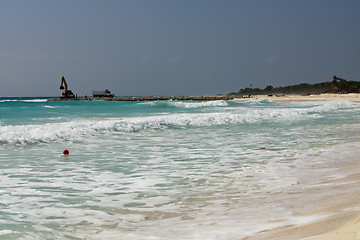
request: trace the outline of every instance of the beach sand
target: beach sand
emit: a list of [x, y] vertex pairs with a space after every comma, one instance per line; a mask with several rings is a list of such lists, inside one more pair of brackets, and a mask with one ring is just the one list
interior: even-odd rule
[[[334, 180], [324, 181], [321, 183], [325, 185], [331, 182], [336, 184], [337, 192], [330, 188], [328, 192], [334, 195], [327, 195], [318, 200], [310, 199], [308, 200], [309, 205], [305, 205], [301, 211], [294, 212], [294, 216], [325, 216], [315, 221], [302, 225], [293, 225], [285, 226], [260, 232], [254, 236], [246, 238], [246, 240], [261, 239], [279, 240], [284, 239], [290, 240], [294, 239], [325, 240], [360, 240], [360, 170], [359, 173], [353, 174], [346, 177]], [[359, 168], [360, 164], [357, 164], [355, 167]]]
[[330, 93], [323, 93], [325, 94], [305, 95], [307, 96], [299, 95], [275, 95], [271, 96], [263, 95], [254, 95], [249, 98], [236, 98], [233, 100], [247, 100], [251, 99], [260, 100], [269, 99], [269, 100], [278, 102], [285, 101], [292, 101], [296, 102], [307, 101], [336, 101], [343, 100], [355, 102], [360, 102], [360, 93], [337, 94]]
[[263, 95], [254, 95], [249, 98], [236, 98], [233, 100], [250, 100], [248, 99], [261, 100], [268, 99], [274, 101], [292, 101], [296, 102], [301, 101], [332, 101], [345, 100], [355, 102], [360, 102], [360, 94], [358, 93], [351, 93], [347, 94], [326, 94], [306, 95], [307, 96], [299, 95], [286, 95], [282, 96], [280, 95], [276, 96], [276, 95], [271, 96]]
[[[319, 199], [308, 199], [309, 204], [303, 207], [300, 211], [294, 212], [294, 216], [325, 216], [315, 221], [301, 225], [293, 225], [285, 226], [260, 232], [254, 236], [245, 238], [246, 240], [259, 239], [270, 239], [274, 240], [287, 239], [328, 240], [360, 240], [360, 162], [354, 161], [353, 165], [343, 167], [354, 169], [359, 169], [358, 173], [353, 174], [339, 179], [324, 181], [321, 182], [324, 186], [329, 185], [328, 194]], [[267, 99], [278, 102], [284, 101], [288, 102], [311, 101], [336, 101], [343, 100], [355, 102], [360, 102], [360, 94], [353, 93], [349, 94], [324, 94], [304, 96], [296, 95], [274, 96], [258, 95], [247, 98], [240, 98], [235, 100], [246, 100], [251, 99], [262, 100]], [[335, 185], [327, 183], [336, 183]]]

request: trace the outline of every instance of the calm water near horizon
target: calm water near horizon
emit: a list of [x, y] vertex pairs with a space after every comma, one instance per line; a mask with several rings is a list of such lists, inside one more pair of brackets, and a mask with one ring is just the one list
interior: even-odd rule
[[[46, 102], [46, 98], [0, 98], [0, 239], [225, 239], [239, 239], [273, 227], [308, 222], [321, 216], [295, 216], [294, 211], [302, 204], [306, 204], [306, 193], [317, 183], [323, 179], [337, 178], [350, 173], [338, 169], [344, 164], [351, 163], [360, 151], [360, 104], [346, 101], [319, 102], [278, 103], [265, 100], [195, 102], [191, 101], [123, 102], [91, 101]], [[64, 149], [71, 151], [69, 157], [62, 154]]]

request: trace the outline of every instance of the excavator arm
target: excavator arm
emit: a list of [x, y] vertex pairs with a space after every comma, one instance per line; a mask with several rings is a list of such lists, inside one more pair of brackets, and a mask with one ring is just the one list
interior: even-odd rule
[[64, 76], [62, 76], [60, 90], [64, 90], [64, 88], [66, 93], [68, 88], [68, 87]]
[[338, 91], [342, 91], [344, 92], [348, 91], [349, 87], [349, 85], [348, 81], [342, 78], [335, 76], [333, 76], [333, 83]]
[[62, 76], [60, 88], [60, 90], [64, 90], [63, 94], [62, 92], [62, 97], [65, 98], [73, 98], [75, 97], [72, 91], [68, 89], [68, 86], [64, 76]]
[[333, 76], [333, 82], [335, 83], [339, 81], [342, 82], [346, 82], [348, 81], [344, 79], [336, 76]]

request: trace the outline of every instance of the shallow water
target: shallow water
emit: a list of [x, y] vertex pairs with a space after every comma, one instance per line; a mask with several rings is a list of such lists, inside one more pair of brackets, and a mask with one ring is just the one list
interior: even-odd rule
[[[333, 102], [279, 103], [268, 101], [214, 101], [210, 102], [172, 101], [148, 102], [114, 102], [94, 101], [48, 102], [41, 98], [0, 98], [0, 239], [240, 239], [264, 229], [290, 223], [296, 224], [313, 219], [319, 216], [301, 217], [294, 216], [294, 209], [304, 202], [297, 196], [323, 178], [335, 178], [347, 173], [339, 171], [339, 157], [342, 162], [351, 161], [359, 150], [360, 105], [345, 101]], [[63, 149], [71, 151], [69, 156], [62, 156]]]

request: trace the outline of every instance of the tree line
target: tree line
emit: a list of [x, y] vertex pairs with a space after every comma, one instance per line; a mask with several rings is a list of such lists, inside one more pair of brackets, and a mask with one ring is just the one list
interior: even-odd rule
[[247, 88], [241, 89], [237, 92], [228, 93], [231, 95], [261, 95], [284, 94], [296, 94], [303, 95], [325, 93], [349, 93], [351, 92], [356, 93], [360, 92], [360, 81], [347, 81], [347, 82], [339, 84], [332, 82], [323, 82], [315, 84], [311, 84], [303, 83], [296, 85], [281, 87], [274, 87], [269, 85], [263, 89], [257, 88]]

